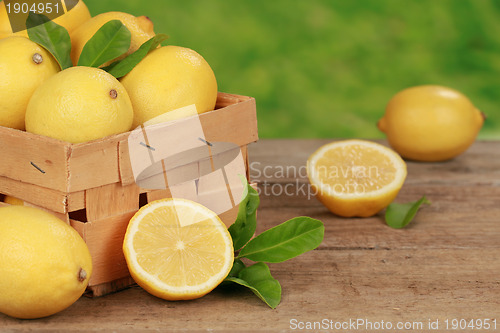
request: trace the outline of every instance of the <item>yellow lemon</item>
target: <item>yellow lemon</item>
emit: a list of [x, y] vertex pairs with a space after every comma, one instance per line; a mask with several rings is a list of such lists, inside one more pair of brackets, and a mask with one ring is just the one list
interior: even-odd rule
[[[53, 22], [64, 27], [70, 33], [82, 24], [91, 18], [90, 12], [85, 4], [82, 0], [79, 0], [75, 6], [68, 11], [66, 9], [65, 13], [53, 20]], [[4, 1], [0, 1], [0, 39], [13, 35], [22, 36], [28, 38], [27, 30], [23, 30], [12, 34], [12, 30], [7, 13]], [[52, 4], [52, 9], [54, 12], [57, 10], [54, 4]], [[64, 7], [59, 9], [61, 12], [64, 11]], [[12, 4], [13, 7], [13, 1]]]
[[130, 130], [133, 118], [133, 111], [129, 96], [121, 83], [108, 73], [100, 69], [88, 67], [70, 67], [53, 76], [37, 88], [29, 102], [26, 113], [26, 131], [73, 143], [85, 142], [120, 133]]
[[25, 112], [30, 98], [37, 87], [48, 78], [54, 75], [60, 70], [59, 66], [53, 57], [42, 47], [24, 37], [13, 36], [0, 40], [0, 126], [9, 127], [24, 130], [25, 126]]
[[420, 161], [442, 161], [450, 159], [464, 152], [474, 141], [484, 122], [484, 116], [471, 102], [467, 97], [455, 90], [446, 87], [431, 85], [425, 85], [406, 89], [396, 94], [388, 103], [384, 117], [378, 123], [379, 129], [386, 134], [389, 144], [402, 156], [409, 159]]
[[148, 292], [158, 297], [169, 300], [185, 300], [199, 298], [208, 293], [223, 281], [231, 269], [234, 257], [232, 239], [226, 227], [216, 214], [205, 207], [192, 201], [181, 199], [161, 199], [142, 207], [134, 216], [129, 223], [124, 240], [123, 248], [129, 271], [136, 282]]
[[308, 158], [307, 165], [307, 171], [310, 182], [319, 200], [333, 213], [345, 217], [370, 217], [386, 207], [393, 201], [403, 184], [407, 174], [406, 164], [397, 153], [382, 145], [372, 142], [361, 140], [346, 140], [327, 144], [321, 147]]
[[11, 205], [19, 205], [23, 206], [24, 205], [24, 201], [15, 197], [9, 196], [10, 195], [6, 195], [4, 199], [4, 202]]
[[0, 1], [0, 39], [1, 39], [12, 36], [17, 36], [24, 37], [28, 38], [27, 30], [23, 30], [15, 33], [12, 32], [12, 29], [6, 7], [4, 1]]
[[85, 290], [92, 272], [92, 265], [90, 253], [84, 241], [76, 231], [63, 221], [44, 211], [35, 208], [22, 206], [0, 207], [0, 312], [13, 317], [27, 319], [45, 317], [63, 310], [71, 305], [82, 295]]
[[134, 120], [133, 127], [138, 126], [151, 119], [165, 113], [195, 103], [198, 113], [202, 113], [214, 109], [217, 97], [217, 84], [215, 76], [210, 66], [201, 55], [191, 49], [175, 46], [165, 46], [151, 52], [129, 73], [120, 80], [130, 94], [134, 110]]
[[[120, 20], [128, 29], [131, 33], [131, 43], [127, 54], [133, 53], [135, 51], [146, 41], [155, 36], [153, 28], [153, 24], [149, 18], [145, 16], [136, 17], [130, 14], [119, 12], [107, 12], [98, 15], [90, 19], [70, 34], [72, 43], [71, 56], [72, 62], [76, 65], [83, 49], [87, 41], [106, 23], [112, 20]], [[117, 58], [118, 59], [125, 57], [125, 55]]]

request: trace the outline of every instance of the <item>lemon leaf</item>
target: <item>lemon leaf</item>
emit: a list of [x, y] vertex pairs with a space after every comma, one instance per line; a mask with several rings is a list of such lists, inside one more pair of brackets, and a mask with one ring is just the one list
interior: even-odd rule
[[233, 263], [233, 265], [230, 272], [229, 271], [228, 277], [238, 277], [240, 272], [245, 268], [246, 268], [246, 266], [241, 259], [235, 259]]
[[239, 209], [236, 221], [228, 228], [232, 238], [234, 250], [236, 251], [240, 249], [251, 239], [255, 232], [257, 223], [256, 220], [256, 212], [260, 202], [258, 192], [249, 185], [245, 177], [240, 175], [242, 181], [244, 186], [243, 199], [239, 205]]
[[281, 300], [281, 286], [277, 280], [273, 278], [268, 267], [265, 263], [260, 262], [243, 269], [239, 272], [238, 277], [228, 277], [223, 281], [236, 283], [248, 288], [271, 308], [276, 308], [279, 304]]
[[84, 46], [78, 61], [78, 66], [99, 67], [105, 63], [114, 59], [122, 55], [128, 51], [131, 41], [131, 33], [121, 21], [117, 20], [111, 20], [101, 27]]
[[416, 201], [402, 204], [392, 203], [387, 207], [385, 215], [385, 220], [387, 225], [393, 228], [398, 229], [402, 228], [409, 224], [413, 219], [422, 204], [432, 204], [424, 195], [422, 198]]
[[230, 271], [225, 279], [220, 285], [221, 286], [225, 286], [231, 283], [227, 280], [230, 278], [238, 278], [239, 274], [246, 266], [241, 259], [235, 259], [233, 263], [233, 265]]
[[55, 59], [58, 63], [62, 71], [63, 70], [73, 66], [70, 56], [71, 46], [71, 40], [68, 31], [63, 27], [53, 22], [47, 17], [43, 15], [30, 12], [26, 22], [27, 31], [29, 39], [46, 49]]
[[323, 240], [325, 227], [321, 221], [307, 217], [302, 216], [291, 219], [258, 235], [247, 244], [240, 252], [237, 259], [244, 257], [251, 260], [273, 263], [282, 262], [288, 260], [318, 247]]
[[106, 71], [118, 79], [124, 76], [130, 72], [149, 52], [157, 48], [160, 43], [169, 38], [169, 36], [164, 34], [157, 34], [156, 36], [143, 43], [138, 50], [133, 53], [129, 55], [125, 58], [114, 62], [110, 65], [103, 68]]

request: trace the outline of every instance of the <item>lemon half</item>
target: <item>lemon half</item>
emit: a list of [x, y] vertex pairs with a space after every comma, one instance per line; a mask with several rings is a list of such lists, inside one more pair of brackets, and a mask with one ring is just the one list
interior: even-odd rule
[[380, 144], [362, 140], [348, 140], [329, 143], [321, 147], [309, 157], [307, 167], [308, 177], [318, 199], [333, 213], [345, 217], [367, 217], [375, 214], [386, 207], [393, 201], [403, 184], [407, 174], [406, 164], [397, 153]]
[[168, 300], [185, 300], [199, 298], [208, 293], [221, 283], [230, 271], [234, 258], [232, 239], [226, 227], [216, 214], [200, 204], [185, 199], [162, 199], [151, 203], [141, 208], [134, 216], [129, 223], [124, 240], [123, 248], [129, 271], [136, 282], [148, 292], [158, 297]]

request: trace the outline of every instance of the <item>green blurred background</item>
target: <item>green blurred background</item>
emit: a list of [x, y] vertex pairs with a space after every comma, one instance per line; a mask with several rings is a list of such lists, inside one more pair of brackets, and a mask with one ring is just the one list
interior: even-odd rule
[[218, 80], [219, 91], [241, 94], [255, 97], [257, 102], [260, 138], [287, 137], [338, 137], [383, 138], [375, 125], [384, 112], [385, 105], [395, 93], [409, 86], [425, 84], [436, 84], [448, 86], [463, 92], [488, 118], [480, 134], [481, 139], [500, 139], [500, 113], [498, 109], [498, 98], [500, 91], [500, 0], [150, 0], [144, 1], [122, 0], [84, 0], [93, 15], [108, 11], [121, 11], [150, 17], [155, 25], [155, 32], [169, 34], [168, 43], [191, 48], [202, 54], [212, 67]]

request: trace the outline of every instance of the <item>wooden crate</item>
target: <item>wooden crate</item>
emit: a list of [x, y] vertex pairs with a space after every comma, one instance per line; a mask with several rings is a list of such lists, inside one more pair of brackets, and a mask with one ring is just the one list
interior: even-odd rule
[[[94, 270], [89, 283], [88, 291], [91, 296], [99, 296], [121, 289], [133, 283], [128, 271], [122, 250], [122, 244], [126, 228], [130, 219], [139, 208], [148, 202], [169, 196], [169, 190], [146, 190], [136, 186], [130, 163], [127, 140], [130, 132], [117, 135], [86, 143], [73, 144], [34, 134], [8, 128], [0, 127], [0, 193], [13, 196], [24, 200], [26, 204], [49, 211], [73, 226], [80, 234], [88, 245], [93, 261]], [[203, 127], [206, 140], [210, 142], [230, 142], [239, 146], [245, 162], [248, 178], [248, 158], [247, 145], [258, 140], [255, 98], [223, 93], [219, 93], [215, 110], [200, 115], [200, 121]], [[228, 225], [233, 223], [237, 213], [237, 207], [219, 216]]]

